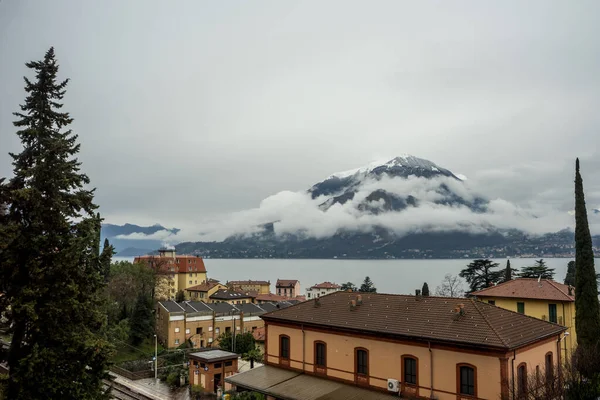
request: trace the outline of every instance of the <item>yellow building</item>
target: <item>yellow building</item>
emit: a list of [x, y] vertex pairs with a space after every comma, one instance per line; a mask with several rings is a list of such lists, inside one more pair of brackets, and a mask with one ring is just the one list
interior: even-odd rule
[[253, 292], [247, 292], [235, 291], [227, 289], [221, 289], [213, 293], [209, 298], [209, 303], [226, 303], [234, 305], [253, 303], [255, 302], [256, 294]]
[[208, 282], [203, 282], [199, 285], [188, 288], [185, 291], [185, 299], [189, 300], [209, 302], [209, 298], [217, 291], [227, 289], [227, 286], [223, 285], [216, 281], [209, 280]]
[[227, 282], [227, 286], [232, 290], [247, 292], [256, 292], [259, 294], [266, 294], [270, 293], [270, 281], [263, 281], [245, 280], [240, 281], [231, 281]]
[[178, 291], [184, 291], [189, 288], [200, 284], [207, 281], [207, 275], [205, 266], [202, 257], [187, 255], [176, 255], [175, 250], [160, 249], [158, 255], [147, 255], [134, 258], [134, 263], [144, 263], [169, 280], [169, 297], [173, 299]]
[[551, 280], [530, 278], [519, 278], [474, 292], [470, 294], [478, 299], [505, 309], [513, 311], [566, 327], [567, 337], [562, 342], [563, 361], [567, 359], [577, 344], [575, 326], [575, 293], [574, 288]]
[[262, 392], [269, 399], [285, 398], [289, 400], [344, 399], [388, 399], [387, 393], [396, 393], [388, 398], [433, 398], [441, 400], [472, 399], [523, 399], [531, 388], [532, 377], [540, 376], [540, 384], [557, 379], [555, 368], [560, 362], [560, 345], [565, 327], [526, 316], [471, 299], [393, 295], [387, 294], [337, 292], [261, 316], [265, 323], [265, 366], [229, 377], [225, 380], [239, 388]]

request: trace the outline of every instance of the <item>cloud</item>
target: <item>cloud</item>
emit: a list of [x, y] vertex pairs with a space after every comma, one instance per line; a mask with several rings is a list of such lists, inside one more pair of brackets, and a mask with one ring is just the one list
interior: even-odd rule
[[167, 241], [175, 237], [177, 235], [172, 232], [168, 230], [159, 230], [151, 234], [147, 234], [139, 232], [135, 232], [130, 234], [124, 235], [119, 235], [115, 236], [116, 239], [133, 240], [152, 240]]

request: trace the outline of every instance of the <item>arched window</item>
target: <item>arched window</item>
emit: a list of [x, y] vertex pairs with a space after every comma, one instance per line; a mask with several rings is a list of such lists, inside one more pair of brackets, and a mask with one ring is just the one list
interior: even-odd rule
[[545, 357], [545, 369], [546, 379], [547, 383], [551, 383], [553, 381], [554, 377], [554, 371], [553, 354], [552, 352], [548, 352]]
[[289, 360], [290, 356], [290, 340], [289, 336], [285, 335], [280, 335], [280, 349], [279, 354], [281, 359], [284, 359]]
[[355, 351], [355, 355], [356, 363], [355, 368], [356, 374], [361, 375], [368, 375], [368, 351], [363, 348], [356, 348]]
[[462, 364], [457, 364], [457, 392], [463, 395], [477, 396], [477, 374], [476, 367], [470, 364], [460, 363]]
[[526, 396], [528, 383], [527, 379], [527, 367], [526, 363], [520, 363], [517, 369], [517, 391], [519, 398], [523, 398]]
[[315, 364], [317, 367], [324, 368], [326, 367], [326, 346], [325, 342], [319, 341], [315, 341], [314, 347], [315, 357]]
[[402, 355], [402, 371], [403, 383], [411, 385], [418, 385], [418, 359], [411, 355]]

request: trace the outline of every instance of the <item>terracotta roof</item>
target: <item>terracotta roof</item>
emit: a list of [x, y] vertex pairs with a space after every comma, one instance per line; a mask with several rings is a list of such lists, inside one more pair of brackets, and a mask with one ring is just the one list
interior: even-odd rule
[[291, 287], [296, 285], [296, 283], [300, 282], [297, 280], [286, 280], [278, 279], [276, 285], [278, 287], [283, 287], [283, 286], [287, 287]]
[[204, 281], [200, 284], [186, 289], [184, 290], [195, 292], [207, 292], [211, 289], [220, 284], [217, 282], [206, 282]]
[[341, 286], [334, 283], [326, 281], [327, 282], [325, 282], [312, 286], [311, 289], [337, 289]]
[[269, 294], [259, 294], [256, 296], [256, 300], [259, 301], [283, 301], [287, 300], [287, 297], [278, 295], [271, 293], [267, 293]]
[[537, 278], [519, 278], [506, 282], [471, 293], [470, 296], [485, 297], [503, 297], [514, 298], [535, 299], [559, 301], [571, 302], [575, 301], [574, 290], [572, 291], [572, 295], [569, 295], [568, 285], [561, 284], [552, 280], [542, 279], [539, 284]]
[[[146, 262], [149, 264], [157, 264], [161, 270], [169, 272], [172, 266], [175, 270], [174, 272], [182, 273], [195, 272], [207, 272], [202, 258], [200, 257], [188, 255], [177, 255], [173, 257], [168, 256], [150, 255], [135, 257], [133, 263]], [[178, 259], [180, 263], [176, 263]]]
[[[267, 321], [295, 323], [382, 336], [400, 337], [416, 340], [427, 340], [481, 347], [498, 348], [504, 350], [516, 348], [563, 332], [565, 327], [507, 310], [472, 299], [436, 297], [419, 297], [404, 295], [362, 293], [362, 303], [351, 310], [351, 300], [356, 300], [360, 293], [336, 292], [320, 297], [318, 300], [303, 302], [284, 309], [265, 314], [261, 317]], [[463, 313], [457, 312], [456, 307], [460, 304], [464, 304]]]
[[216, 299], [229, 300], [253, 298], [255, 297], [254, 293], [237, 291], [234, 291], [226, 289], [220, 289], [210, 296], [211, 299]]
[[260, 327], [256, 329], [252, 332], [255, 341], [264, 342], [265, 340], [265, 329], [264, 327]]
[[227, 282], [227, 284], [234, 285], [270, 285], [270, 282], [268, 281], [262, 281], [256, 280], [258, 281], [248, 280], [240, 280], [236, 281], [231, 281]]

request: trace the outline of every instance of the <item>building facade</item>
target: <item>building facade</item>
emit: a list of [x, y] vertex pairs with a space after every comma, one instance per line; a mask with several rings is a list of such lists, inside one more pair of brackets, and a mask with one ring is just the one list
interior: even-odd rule
[[332, 293], [336, 292], [340, 290], [340, 286], [334, 283], [328, 282], [324, 282], [319, 284], [314, 285], [307, 290], [306, 297], [308, 300], [323, 296]]
[[245, 292], [255, 292], [259, 294], [266, 294], [270, 293], [270, 281], [263, 281], [245, 280], [240, 281], [231, 281], [227, 282], [227, 287], [231, 290]]
[[288, 280], [278, 279], [276, 283], [276, 295], [283, 296], [287, 298], [295, 298], [300, 295], [300, 282], [297, 280]]
[[[265, 364], [271, 371], [288, 370], [302, 373], [297, 377], [286, 377], [288, 386], [293, 384], [293, 380], [309, 375], [381, 392], [394, 391], [405, 397], [436, 398], [441, 400], [472, 399], [516, 399], [522, 397], [528, 389], [526, 377], [544, 370], [551, 375], [560, 359], [560, 344], [565, 327], [532, 318], [471, 299], [465, 299], [338, 292], [281, 310], [262, 315], [265, 325]], [[276, 399], [277, 382], [269, 382], [270, 387], [258, 390]], [[244, 387], [244, 374], [259, 374], [250, 371], [235, 377], [235, 383]]]
[[203, 282], [199, 285], [188, 288], [185, 291], [185, 300], [201, 301], [208, 302], [210, 297], [219, 290], [224, 290], [228, 288], [218, 282], [209, 280], [208, 282]]
[[218, 338], [221, 333], [228, 332], [244, 333], [252, 331], [264, 326], [264, 321], [259, 317], [264, 313], [290, 306], [287, 302], [274, 304], [270, 303], [259, 305], [249, 304], [233, 305], [226, 303], [215, 303], [209, 304], [197, 301], [184, 301], [178, 303], [174, 301], [165, 301], [157, 303], [157, 311], [156, 330], [158, 339], [165, 348], [176, 348], [188, 342], [195, 348], [206, 348], [218, 346]]
[[150, 255], [135, 257], [133, 263], [144, 263], [149, 267], [155, 270], [160, 275], [167, 279], [169, 287], [169, 298], [175, 298], [177, 292], [184, 291], [189, 288], [207, 281], [207, 273], [202, 257], [186, 255], [177, 255], [175, 250], [160, 249], [158, 255]]
[[254, 303], [254, 299], [256, 298], [256, 294], [253, 292], [244, 292], [234, 291], [226, 288], [218, 290], [212, 294], [209, 298], [209, 303], [226, 303], [234, 305], [235, 304], [239, 305], [240, 304]]
[[528, 278], [519, 278], [503, 283], [470, 294], [480, 300], [499, 307], [560, 325], [566, 327], [567, 336], [562, 342], [562, 359], [567, 361], [577, 343], [575, 325], [575, 288], [551, 280]]

